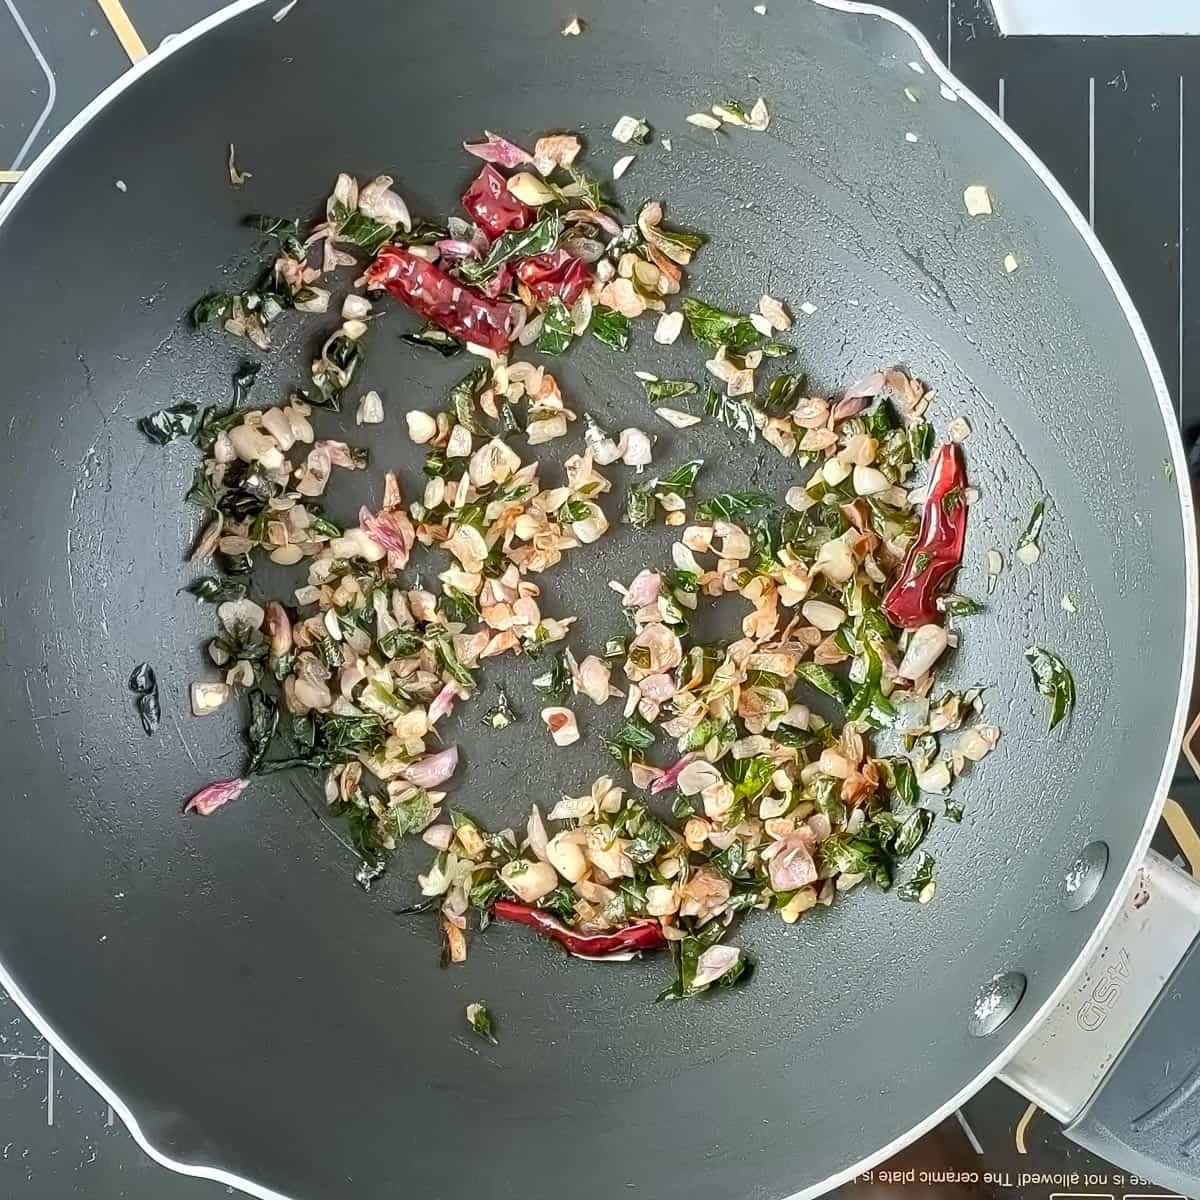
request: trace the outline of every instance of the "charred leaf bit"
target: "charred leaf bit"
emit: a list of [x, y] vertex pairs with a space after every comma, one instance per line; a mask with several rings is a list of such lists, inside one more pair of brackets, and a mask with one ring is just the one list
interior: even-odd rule
[[136, 695], [136, 708], [144, 730], [147, 736], [153, 735], [159, 725], [161, 713], [158, 686], [155, 673], [147, 662], [143, 662], [134, 668], [128, 682], [129, 689]]
[[232, 600], [238, 600], [246, 597], [248, 586], [244, 580], [223, 575], [200, 576], [186, 585], [185, 590], [200, 600], [213, 604], [219, 604]]
[[452, 336], [434, 325], [428, 324], [419, 331], [400, 335], [401, 339], [411, 345], [434, 350], [443, 357], [452, 357], [462, 350], [462, 344]]

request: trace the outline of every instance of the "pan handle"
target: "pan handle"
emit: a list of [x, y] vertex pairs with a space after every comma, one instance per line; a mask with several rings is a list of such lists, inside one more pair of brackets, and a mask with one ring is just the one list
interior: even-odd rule
[[1062, 1122], [1067, 1136], [1093, 1153], [1138, 1176], [1186, 1196], [1200, 1196], [1200, 1036], [1196, 1035], [1200, 1000], [1200, 884], [1159, 855], [1151, 851], [1105, 941], [1056, 1010], [1035, 1031], [1001, 1075], [1005, 1081]]

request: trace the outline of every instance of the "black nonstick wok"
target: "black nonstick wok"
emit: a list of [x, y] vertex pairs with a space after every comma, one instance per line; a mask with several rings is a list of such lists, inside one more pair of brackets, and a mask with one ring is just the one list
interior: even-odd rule
[[[160, 1160], [258, 1193], [299, 1198], [641, 1196], [656, 1200], [813, 1195], [904, 1145], [992, 1077], [1056, 1003], [1124, 900], [1146, 851], [1179, 739], [1195, 638], [1196, 572], [1190, 497], [1163, 380], [1127, 294], [1079, 213], [1033, 155], [948, 74], [914, 30], [882, 10], [846, 3], [773, 0], [762, 17], [749, 4], [620, 0], [591, 5], [582, 37], [563, 37], [560, 4], [302, 0], [277, 22], [278, 3], [237, 3], [161, 50], [75, 121], [0, 207], [0, 324], [6, 416], [0, 461], [4, 819], [0, 831], [0, 979]], [[743, 308], [767, 290], [797, 310], [799, 359], [827, 392], [897, 361], [936, 385], [935, 421], [966, 415], [973, 506], [962, 585], [988, 605], [965, 629], [952, 678], [988, 686], [989, 715], [1004, 728], [999, 750], [963, 783], [964, 821], [934, 823], [939, 894], [923, 907], [865, 887], [791, 928], [751, 913], [737, 936], [759, 964], [747, 986], [694, 1002], [655, 1006], [665, 963], [581, 964], [516, 926], [475, 935], [466, 965], [440, 970], [435, 922], [396, 917], [427, 848], [406, 850], [369, 896], [353, 885], [355, 862], [308, 775], [271, 777], [207, 821], [181, 816], [183, 798], [241, 762], [236, 713], [192, 719], [185, 688], [204, 675], [213, 611], [180, 591], [195, 515], [180, 502], [194, 465], [189, 447], [149, 447], [134, 419], [174, 401], [223, 399], [248, 345], [186, 324], [189, 303], [223, 282], [249, 283], [260, 252], [241, 220], [248, 211], [313, 213], [339, 170], [393, 174], [414, 212], [446, 213], [472, 172], [457, 143], [493, 128], [521, 141], [550, 128], [582, 129], [598, 169], [625, 153], [607, 134], [621, 113], [645, 116], [659, 137], [615, 188], [628, 210], [661, 196], [678, 222], [710, 232], [690, 283], [695, 295]], [[1077, 1129], [1094, 1146], [1193, 1194], [1196, 1042], [1176, 1009], [1152, 1014]], [[596, 745], [608, 726], [589, 712], [579, 747], [555, 752], [537, 720], [532, 664], [516, 662], [502, 676], [522, 721], [503, 733], [482, 726], [481, 703], [461, 707], [449, 730], [464, 754], [455, 801], [500, 825], [613, 767]], [[462, 368], [401, 342], [412, 316], [389, 308], [355, 385], [382, 391], [390, 417], [367, 439], [349, 414], [327, 417], [327, 435], [370, 444], [377, 469], [338, 482], [329, 510], [346, 520], [378, 492], [384, 466], [420, 477], [399, 414], [436, 405]], [[694, 348], [657, 349], [643, 329], [628, 355], [582, 344], [560, 362], [564, 393], [612, 428], [650, 421], [632, 371], [694, 364]], [[620, 619], [604, 581], [630, 577], [666, 548], [616, 532], [549, 582], [552, 602], [581, 616], [572, 645], [594, 646]], [[657, 457], [706, 456], [711, 491], [751, 484], [781, 495], [796, 471], [772, 449], [706, 424], [688, 436], [665, 430]], [[1034, 642], [1060, 652], [1074, 669], [1080, 700], [1071, 722], [1052, 733], [1022, 654]], [[291, 320], [256, 382], [255, 401], [269, 404], [301, 373], [328, 319]], [[716, 100], [762, 94], [773, 116], [769, 132], [711, 134], [684, 121]], [[141, 733], [125, 682], [144, 659], [162, 681], [164, 722], [153, 740]], [[1046, 498], [1042, 561], [1026, 569], [1011, 554], [1034, 500]], [[470, 1039], [462, 1007], [477, 999], [492, 1006], [502, 1038], [494, 1049]], [[996, 546], [1008, 564], [993, 595], [985, 595], [985, 553]], [[987, 185], [994, 213], [968, 217], [962, 193]], [[224, 167], [229, 142], [253, 180], [234, 191]], [[1196, 997], [1186, 960], [1167, 995]]]

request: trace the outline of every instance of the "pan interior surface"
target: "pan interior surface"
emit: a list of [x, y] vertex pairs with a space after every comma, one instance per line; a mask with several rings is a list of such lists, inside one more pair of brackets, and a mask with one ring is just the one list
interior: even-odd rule
[[[907, 34], [877, 16], [782, 4], [763, 17], [724, 5], [609, 0], [572, 39], [553, 4], [396, 6], [383, 0], [305, 0], [278, 23], [262, 4], [184, 46], [108, 105], [33, 183], [0, 231], [0, 333], [7, 359], [1, 638], [11, 683], [1, 700], [10, 795], [0, 853], [0, 958], [42, 1015], [129, 1105], [152, 1144], [179, 1161], [222, 1169], [295, 1197], [372, 1197], [391, 1187], [437, 1195], [597, 1196], [634, 1186], [657, 1200], [787, 1196], [812, 1189], [905, 1133], [984, 1072], [1052, 993], [1090, 935], [1141, 835], [1173, 730], [1188, 612], [1184, 516], [1170, 466], [1174, 453], [1144, 354], [1097, 260], [1030, 164], [969, 106], [944, 95]], [[668, 968], [660, 961], [599, 968], [558, 955], [520, 929], [491, 927], [461, 967], [440, 971], [434, 921], [395, 917], [429, 851], [408, 847], [369, 897], [353, 886], [354, 865], [309, 778], [272, 777], [207, 822], [182, 819], [181, 800], [211, 778], [236, 774], [242, 754], [234, 712], [193, 721], [186, 686], [204, 674], [213, 613], [179, 592], [195, 517], [181, 503], [194, 463], [190, 449], [149, 447], [133, 421], [171, 402], [221, 400], [248, 346], [185, 326], [187, 305], [214, 286], [250, 282], [261, 255], [240, 221], [248, 211], [311, 215], [339, 171], [392, 174], [414, 213], [449, 212], [473, 170], [456, 146], [488, 127], [524, 143], [547, 129], [581, 129], [597, 174], [626, 152], [607, 133], [623, 112], [646, 118], [658, 136], [614, 189], [630, 215], [648, 198], [665, 199], [670, 219], [711, 235], [690, 276], [690, 295], [748, 310], [763, 292], [816, 306], [792, 338], [816, 390], [831, 392], [879, 366], [903, 363], [935, 386], [934, 423], [965, 415], [974, 505], [959, 589], [986, 600], [986, 612], [964, 624], [951, 681], [987, 685], [987, 716], [1004, 728], [999, 750], [963, 782], [964, 821], [934, 823], [939, 895], [922, 907], [864, 888], [793, 926], [752, 914], [735, 937], [759, 963], [748, 986], [696, 1002], [654, 1005]], [[495, 672], [523, 720], [504, 732], [482, 726], [496, 683], [454, 716], [447, 735], [463, 752], [454, 802], [495, 827], [615, 769], [598, 744], [617, 721], [615, 708], [581, 711], [582, 744], [556, 752], [537, 719], [536, 664], [516, 661]], [[324, 434], [371, 446], [374, 468], [331, 489], [329, 514], [350, 520], [392, 466], [414, 494], [422, 461], [403, 433], [404, 408], [436, 408], [463, 368], [403, 344], [410, 316], [391, 309], [373, 334], [353, 392], [381, 390], [389, 418], [368, 437], [348, 413], [325, 418]], [[654, 347], [643, 322], [627, 355], [582, 342], [555, 366], [568, 404], [612, 429], [653, 423], [633, 370], [696, 376], [697, 346]], [[618, 525], [623, 474], [608, 503], [614, 533], [546, 580], [545, 609], [580, 616], [570, 645], [584, 654], [620, 628], [618, 601], [604, 585], [661, 560], [670, 544]], [[660, 428], [655, 464], [705, 457], [704, 493], [758, 487], [781, 497], [799, 473], [773, 450], [707, 423], [688, 434]], [[1058, 651], [1075, 670], [1080, 702], [1069, 726], [1050, 735], [1022, 653], [1032, 643]], [[332, 316], [286, 322], [251, 399], [269, 404], [299, 377]], [[1027, 979], [1018, 1012], [989, 1037], [971, 1037], [967, 1021], [981, 985], [1005, 970]], [[1106, 841], [1112, 864], [1095, 902], [1076, 913], [1060, 904], [1061, 879], [1082, 846]], [[770, 131], [712, 134], [684, 122], [716, 101], [761, 95], [772, 111]], [[155, 666], [165, 717], [153, 741], [138, 728], [125, 679], [139, 661]], [[1011, 556], [1034, 501], [1048, 508], [1042, 560], [1029, 570]], [[499, 1047], [471, 1041], [462, 1009], [481, 999], [497, 1014]], [[968, 217], [963, 188], [986, 184], [993, 215]], [[223, 161], [230, 141], [253, 181], [233, 191]], [[1010, 566], [986, 596], [985, 554], [995, 546]]]

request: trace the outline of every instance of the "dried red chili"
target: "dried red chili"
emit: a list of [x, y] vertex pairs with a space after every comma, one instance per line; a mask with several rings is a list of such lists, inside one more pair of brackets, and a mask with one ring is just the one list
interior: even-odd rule
[[666, 941], [658, 921], [638, 921], [610, 933], [584, 934], [576, 933], [547, 911], [530, 905], [512, 901], [496, 900], [493, 911], [497, 918], [524, 924], [561, 943], [572, 953], [582, 957], [601, 958], [615, 954], [656, 949], [664, 946]]
[[383, 287], [422, 316], [457, 338], [499, 352], [506, 350], [517, 328], [521, 307], [510, 302], [490, 300], [449, 276], [438, 267], [398, 246], [386, 245], [379, 252], [367, 272], [366, 283], [369, 288]]
[[590, 281], [590, 273], [586, 264], [562, 250], [557, 250], [525, 259], [516, 267], [516, 276], [538, 300], [546, 302], [556, 295], [570, 308]]
[[505, 177], [490, 164], [484, 167], [462, 197], [462, 205], [475, 221], [492, 239], [507, 231], [523, 229], [534, 219], [535, 210], [524, 204], [508, 190]]
[[945, 443], [936, 451], [927, 499], [924, 505], [919, 533], [905, 560], [901, 574], [884, 599], [882, 609], [890, 622], [903, 628], [913, 628], [939, 620], [936, 599], [940, 588], [961, 562], [967, 518], [965, 473], [960, 449], [955, 443]]

